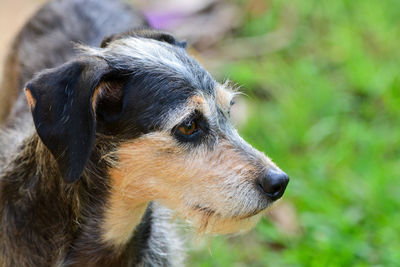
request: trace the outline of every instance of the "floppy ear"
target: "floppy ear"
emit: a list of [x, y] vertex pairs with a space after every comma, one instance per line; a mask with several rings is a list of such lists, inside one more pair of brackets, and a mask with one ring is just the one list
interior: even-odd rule
[[91, 58], [83, 58], [65, 64], [56, 68], [42, 72], [27, 84], [25, 90], [28, 101], [31, 107], [34, 123], [38, 134], [42, 141], [54, 156], [58, 164], [62, 176], [65, 181], [69, 183], [78, 180], [82, 174], [84, 168], [93, 148], [96, 129], [96, 121], [94, 107], [99, 88], [98, 86], [102, 78], [110, 70], [107, 64], [104, 60]]
[[135, 29], [121, 34], [113, 35], [107, 37], [102, 41], [101, 46], [102, 48], [107, 47], [109, 43], [118, 39], [131, 36], [134, 37], [139, 37], [157, 40], [158, 41], [164, 42], [186, 49], [187, 45], [187, 41], [180, 41], [176, 40], [174, 36], [166, 32], [150, 29], [142, 28], [144, 29]]

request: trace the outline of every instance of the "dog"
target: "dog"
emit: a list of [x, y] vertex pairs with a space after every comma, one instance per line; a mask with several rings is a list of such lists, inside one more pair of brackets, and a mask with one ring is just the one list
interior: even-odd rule
[[3, 123], [0, 135], [0, 266], [180, 266], [184, 264], [183, 245], [173, 219], [177, 216], [189, 222], [198, 233], [223, 234], [244, 231], [255, 225], [265, 209], [282, 196], [289, 181], [289, 177], [267, 157], [244, 141], [230, 123], [230, 111], [236, 92], [229, 85], [216, 82], [206, 70], [186, 52], [186, 42], [179, 41], [171, 34], [151, 29], [142, 15], [126, 4], [113, 0], [57, 0], [46, 4], [30, 19], [16, 38], [6, 64], [2, 91], [3, 99]]

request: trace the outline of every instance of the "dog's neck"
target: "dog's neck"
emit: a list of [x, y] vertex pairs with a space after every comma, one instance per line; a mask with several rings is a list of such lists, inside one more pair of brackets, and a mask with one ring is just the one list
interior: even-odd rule
[[[112, 188], [108, 203], [108, 207], [104, 213], [104, 219], [102, 227], [103, 231], [103, 238], [105, 242], [117, 246], [123, 246], [128, 243], [131, 238], [135, 228], [141, 221], [142, 217], [145, 212], [149, 202], [143, 202], [139, 199], [135, 200], [131, 197], [127, 197], [123, 192], [117, 192], [118, 189]], [[132, 205], [133, 201], [136, 205]]]
[[[104, 157], [112, 148], [107, 141], [103, 142], [101, 138], [97, 142], [84, 174], [82, 178], [74, 184], [65, 184], [60, 177], [55, 160], [36, 134], [24, 141], [23, 148], [11, 163], [10, 167], [2, 174], [0, 185], [1, 216], [2, 226], [0, 230], [0, 238], [13, 239], [14, 247], [22, 249], [28, 249], [29, 239], [41, 240], [39, 252], [44, 255], [38, 255], [37, 251], [19, 254], [37, 255], [37, 259], [26, 259], [28, 265], [42, 266], [40, 259], [51, 259], [58, 261], [66, 262], [72, 266], [76, 263], [80, 266], [84, 263], [88, 266], [123, 266], [128, 261], [140, 261], [138, 251], [130, 250], [140, 250], [140, 243], [144, 241], [140, 232], [148, 233], [150, 225], [146, 223], [140, 224], [140, 231], [134, 231], [136, 227], [141, 221], [149, 203], [137, 201], [138, 205], [129, 207], [133, 200], [125, 201], [124, 192], [116, 192], [108, 175], [109, 162]], [[147, 211], [147, 217], [151, 216], [151, 211]], [[4, 258], [13, 259], [12, 255]]]

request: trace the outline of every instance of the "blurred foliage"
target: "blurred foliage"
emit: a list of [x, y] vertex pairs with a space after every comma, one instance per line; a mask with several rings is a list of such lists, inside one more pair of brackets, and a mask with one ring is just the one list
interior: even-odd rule
[[193, 252], [189, 260], [188, 266], [400, 266], [400, 78], [399, 73], [400, 51], [400, 0], [347, 0], [323, 1], [279, 0], [267, 1], [253, 0], [249, 1], [237, 1], [243, 8], [245, 20], [241, 28], [233, 34], [237, 37], [257, 36], [278, 30], [281, 21], [289, 18], [282, 15], [288, 7], [299, 17], [289, 42], [284, 48], [257, 58], [239, 60], [224, 66], [225, 75], [242, 86], [242, 91], [248, 95], [250, 113], [247, 123], [240, 130], [244, 138], [257, 148], [267, 153], [292, 178], [283, 199], [295, 206], [302, 232], [294, 236], [279, 230], [268, 219], [264, 219], [253, 232], [241, 237], [221, 237], [213, 238], [207, 248]]

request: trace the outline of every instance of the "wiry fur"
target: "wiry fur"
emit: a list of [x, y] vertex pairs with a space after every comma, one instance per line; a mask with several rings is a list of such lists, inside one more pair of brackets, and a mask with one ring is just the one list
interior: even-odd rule
[[[28, 101], [20, 94], [0, 131], [0, 266], [179, 266], [183, 264], [182, 245], [171, 217], [179, 216], [190, 222], [197, 232], [218, 233], [229, 233], [247, 230], [257, 222], [262, 211], [282, 195], [288, 179], [271, 160], [245, 142], [230, 123], [229, 112], [235, 93], [226, 86], [216, 82], [184, 49], [184, 43], [176, 41], [171, 35], [151, 30], [128, 30], [147, 23], [138, 14], [117, 1], [105, 0], [58, 0], [48, 4], [33, 17], [24, 28], [14, 43], [18, 69], [4, 85], [25, 84]], [[179, 133], [180, 127], [189, 121], [196, 123], [196, 134], [186, 136]], [[280, 173], [282, 183], [279, 188], [271, 184], [271, 173]], [[115, 31], [124, 33], [105, 38], [100, 47], [95, 47], [105, 37]], [[78, 42], [79, 52], [75, 52], [70, 41]], [[15, 88], [2, 87], [3, 91], [19, 91]]]

